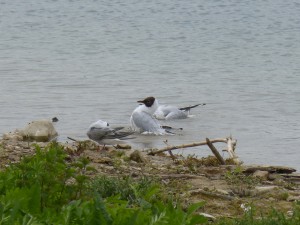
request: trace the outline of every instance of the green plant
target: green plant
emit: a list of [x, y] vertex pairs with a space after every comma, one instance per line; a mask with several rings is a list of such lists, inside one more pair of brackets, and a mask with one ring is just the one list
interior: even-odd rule
[[243, 186], [247, 188], [251, 188], [260, 183], [260, 179], [259, 178], [244, 174], [242, 169], [241, 167], [237, 167], [232, 171], [228, 171], [225, 175], [225, 179], [229, 184], [239, 186]]
[[129, 177], [117, 178], [109, 178], [104, 176], [93, 180], [87, 175], [90, 171], [94, 172], [93, 168], [89, 166], [89, 160], [86, 158], [80, 158], [76, 161], [72, 162], [66, 162], [68, 158], [63, 147], [55, 143], [53, 143], [43, 149], [36, 145], [36, 153], [32, 156], [24, 157], [20, 163], [11, 165], [0, 173], [0, 224], [6, 225], [15, 224], [60, 224], [64, 225], [75, 224], [87, 225], [92, 224], [178, 224], [202, 224], [207, 220], [203, 217], [195, 214], [196, 210], [201, 207], [203, 203], [191, 205], [187, 210], [183, 210], [180, 203], [161, 198], [162, 190], [161, 186], [155, 180], [144, 177], [138, 180], [134, 180]]
[[221, 219], [215, 224], [220, 225], [299, 225], [300, 223], [300, 209], [299, 205], [295, 205], [294, 208], [293, 212], [291, 216], [288, 216], [281, 212], [277, 211], [274, 209], [271, 210], [267, 216], [260, 214], [259, 215], [253, 207], [250, 208], [252, 209], [247, 212], [246, 212], [242, 218], [228, 219]]
[[130, 203], [138, 203], [140, 197], [145, 197], [147, 192], [155, 190], [158, 186], [157, 182], [152, 179], [147, 177], [143, 177], [137, 180], [133, 180], [130, 176], [114, 177], [100, 176], [95, 179], [92, 186], [93, 190], [97, 192], [102, 198], [105, 198], [117, 195], [119, 195], [121, 200], [126, 200]]

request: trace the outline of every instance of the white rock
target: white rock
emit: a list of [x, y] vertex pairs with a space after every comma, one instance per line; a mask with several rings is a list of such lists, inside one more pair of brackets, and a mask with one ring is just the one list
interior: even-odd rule
[[205, 217], [209, 220], [213, 220], [212, 221], [216, 220], [216, 217], [213, 216], [209, 214], [205, 213], [201, 213], [199, 214]]
[[39, 120], [37, 121], [33, 121], [28, 124], [21, 132], [24, 139], [25, 140], [35, 141], [46, 142], [51, 140], [57, 136], [58, 135], [51, 121], [47, 120]]

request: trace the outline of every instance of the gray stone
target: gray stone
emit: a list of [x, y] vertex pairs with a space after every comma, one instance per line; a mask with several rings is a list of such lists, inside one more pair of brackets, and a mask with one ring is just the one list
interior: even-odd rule
[[41, 120], [37, 121], [33, 121], [28, 124], [21, 132], [24, 140], [33, 141], [43, 142], [47, 142], [53, 139], [58, 135], [51, 121], [47, 120]]
[[17, 130], [14, 132], [4, 133], [2, 137], [4, 141], [5, 140], [18, 141], [23, 141], [23, 138], [21, 133], [19, 133], [21, 132]]
[[264, 171], [258, 170], [253, 173], [253, 177], [255, 177], [259, 178], [263, 180], [268, 180], [269, 176], [269, 172], [268, 171]]
[[288, 196], [287, 201], [294, 202], [294, 201], [297, 202], [295, 201], [300, 202], [300, 196]]
[[278, 186], [256, 186], [255, 189], [256, 195], [260, 195], [272, 192], [278, 189]]

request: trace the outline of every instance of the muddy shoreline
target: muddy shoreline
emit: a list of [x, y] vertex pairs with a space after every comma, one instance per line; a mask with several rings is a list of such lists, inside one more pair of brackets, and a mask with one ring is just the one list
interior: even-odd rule
[[[147, 176], [160, 180], [162, 184], [169, 188], [172, 193], [183, 199], [186, 204], [194, 202], [205, 201], [206, 203], [203, 209], [203, 213], [209, 214], [216, 218], [221, 217], [236, 217], [241, 215], [250, 207], [255, 206], [257, 210], [264, 212], [268, 212], [272, 207], [288, 215], [291, 211], [295, 202], [300, 200], [300, 175], [288, 167], [273, 167], [258, 165], [220, 165], [214, 155], [205, 158], [185, 157], [175, 154], [175, 158], [165, 153], [153, 156], [149, 155], [145, 152], [137, 149], [133, 149], [128, 145], [105, 146], [105, 147], [100, 146], [89, 140], [84, 141], [71, 141], [59, 144], [63, 145], [71, 160], [84, 156], [89, 158], [92, 166], [96, 169], [90, 176], [106, 175], [109, 176], [129, 176], [136, 178]], [[23, 156], [35, 154], [35, 145], [39, 145], [42, 148], [48, 145], [50, 142], [38, 142], [24, 141], [22, 135], [17, 132], [11, 132], [3, 135], [0, 141], [0, 168], [3, 169], [12, 163], [16, 163], [20, 161]]]

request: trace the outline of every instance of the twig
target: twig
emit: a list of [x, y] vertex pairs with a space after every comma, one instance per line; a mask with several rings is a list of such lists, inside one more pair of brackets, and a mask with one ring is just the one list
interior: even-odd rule
[[79, 141], [75, 139], [70, 137], [66, 137], [69, 139], [76, 142]]
[[[168, 152], [170, 155], [173, 161], [177, 158], [173, 155], [173, 154], [171, 150], [168, 150]], [[168, 141], [169, 140], [164, 140], [166, 141], [162, 141], [168, 146], [169, 146]]]

